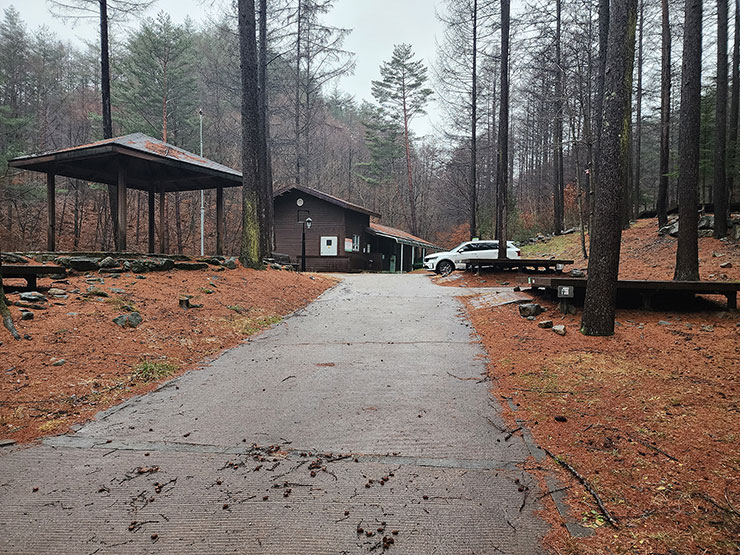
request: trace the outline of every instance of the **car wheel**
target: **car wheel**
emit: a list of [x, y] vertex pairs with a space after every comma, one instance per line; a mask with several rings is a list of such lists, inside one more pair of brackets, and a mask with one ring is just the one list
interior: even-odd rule
[[437, 270], [442, 276], [446, 276], [453, 272], [455, 268], [454, 264], [450, 261], [446, 260], [442, 260], [437, 266]]

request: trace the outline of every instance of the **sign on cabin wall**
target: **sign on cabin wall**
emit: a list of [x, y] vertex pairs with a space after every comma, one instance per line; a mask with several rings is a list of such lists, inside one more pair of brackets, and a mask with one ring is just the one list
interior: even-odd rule
[[334, 236], [321, 236], [321, 248], [320, 252], [321, 256], [338, 256], [338, 237]]
[[346, 236], [345, 241], [345, 252], [352, 252], [353, 250], [353, 239]]

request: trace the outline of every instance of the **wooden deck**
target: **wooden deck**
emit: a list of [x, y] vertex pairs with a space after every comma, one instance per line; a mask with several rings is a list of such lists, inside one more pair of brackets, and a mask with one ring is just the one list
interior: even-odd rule
[[26, 280], [26, 287], [3, 284], [6, 291], [21, 290], [35, 290], [37, 287], [37, 277], [41, 275], [62, 274], [66, 275], [67, 270], [63, 266], [49, 265], [28, 265], [2, 264], [0, 267], [0, 274], [3, 279], [10, 278], [22, 278]]
[[[653, 297], [660, 294], [680, 293], [694, 295], [721, 295], [727, 297], [727, 309], [737, 309], [737, 294], [740, 289], [740, 282], [685, 281], [635, 280], [619, 280], [617, 284], [617, 293], [624, 292], [630, 292], [641, 296], [644, 308], [651, 309]], [[576, 293], [585, 294], [587, 278], [557, 277], [541, 277], [528, 277], [528, 283], [532, 289], [545, 289], [561, 297], [559, 288], [573, 287], [572, 296]]]
[[468, 265], [468, 268], [476, 269], [485, 268], [492, 268], [496, 270], [505, 270], [516, 269], [536, 272], [541, 270], [545, 272], [561, 271], [565, 265], [572, 265], [575, 261], [562, 259], [508, 258], [504, 259], [492, 258], [490, 259], [463, 259], [462, 262]]

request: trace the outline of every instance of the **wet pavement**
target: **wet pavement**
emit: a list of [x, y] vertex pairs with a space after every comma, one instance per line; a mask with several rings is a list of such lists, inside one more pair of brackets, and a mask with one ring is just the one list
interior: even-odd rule
[[[489, 394], [485, 356], [455, 295], [470, 294], [470, 290], [435, 286], [425, 275], [350, 275], [311, 305], [199, 370], [188, 373], [149, 394], [114, 407], [72, 435], [48, 438], [41, 446], [6, 448], [0, 455], [0, 553], [381, 553], [537, 553], [547, 525], [534, 514], [541, 493], [523, 467], [529, 453], [520, 435], [509, 435], [499, 415], [500, 406]], [[501, 291], [501, 303], [512, 299]], [[496, 290], [485, 292], [495, 302]]]

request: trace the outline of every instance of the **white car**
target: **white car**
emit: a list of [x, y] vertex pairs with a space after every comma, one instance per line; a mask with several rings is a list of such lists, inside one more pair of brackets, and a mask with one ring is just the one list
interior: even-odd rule
[[[490, 259], [494, 259], [498, 257], [498, 241], [483, 240], [470, 241], [464, 242], [450, 251], [431, 254], [424, 258], [424, 268], [434, 271], [443, 275], [447, 275], [456, 269], [462, 270], [466, 269], [467, 263], [463, 260]], [[510, 240], [507, 244], [507, 258], [521, 258], [521, 252]]]

